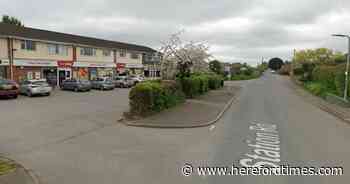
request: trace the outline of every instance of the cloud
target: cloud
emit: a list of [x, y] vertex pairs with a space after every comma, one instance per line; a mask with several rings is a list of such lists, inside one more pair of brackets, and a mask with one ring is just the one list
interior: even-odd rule
[[329, 36], [334, 33], [347, 33], [350, 28], [350, 2], [343, 0], [296, 0], [292, 1], [282, 0], [221, 0], [217, 1], [207, 0], [153, 0], [149, 1], [131, 0], [126, 1], [116, 0], [86, 0], [82, 1], [72, 0], [63, 0], [56, 2], [41, 0], [26, 1], [12, 0], [0, 0], [1, 4], [0, 13], [18, 17], [28, 26], [96, 37], [120, 41], [136, 43], [150, 46], [155, 48], [159, 48], [161, 40], [165, 40], [169, 35], [182, 29], [186, 30], [183, 38], [187, 40], [201, 41], [211, 45], [211, 51], [214, 56], [228, 62], [239, 61], [253, 63], [260, 62], [261, 58], [279, 57], [290, 60], [293, 49], [327, 47], [342, 51], [346, 50], [346, 41]]

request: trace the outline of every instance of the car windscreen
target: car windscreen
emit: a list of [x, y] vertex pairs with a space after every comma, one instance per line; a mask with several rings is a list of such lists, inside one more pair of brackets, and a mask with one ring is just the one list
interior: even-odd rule
[[91, 83], [87, 80], [80, 80], [76, 82], [79, 82], [77, 83], [85, 84], [89, 84]]
[[44, 81], [35, 81], [30, 84], [34, 85], [43, 86], [48, 86], [48, 83]]

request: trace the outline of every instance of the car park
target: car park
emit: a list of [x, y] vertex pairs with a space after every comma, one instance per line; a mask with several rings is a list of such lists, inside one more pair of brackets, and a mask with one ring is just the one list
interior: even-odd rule
[[127, 76], [119, 76], [115, 77], [114, 83], [116, 87], [123, 88], [128, 88], [133, 86], [134, 85], [134, 81]]
[[64, 90], [72, 90], [76, 92], [81, 91], [90, 91], [91, 89], [91, 82], [87, 80], [71, 79], [67, 80], [65, 80], [62, 82], [61, 89]]
[[11, 80], [3, 79], [0, 78], [0, 97], [17, 98], [19, 93], [19, 85], [15, 82]]
[[113, 81], [109, 78], [97, 78], [91, 81], [91, 85], [93, 89], [108, 90], [113, 90], [115, 87], [115, 85]]
[[19, 90], [20, 94], [23, 94], [28, 96], [31, 97], [35, 95], [44, 95], [48, 96], [50, 95], [52, 91], [52, 87], [47, 83], [46, 79], [39, 79], [37, 80], [26, 80], [22, 82], [21, 82]]

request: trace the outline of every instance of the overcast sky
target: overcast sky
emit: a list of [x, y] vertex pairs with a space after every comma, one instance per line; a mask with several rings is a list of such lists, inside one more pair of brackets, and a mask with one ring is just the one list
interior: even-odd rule
[[324, 47], [330, 48], [340, 51], [345, 51], [347, 47], [345, 39], [331, 38], [332, 33], [350, 33], [350, 1], [346, 0], [84, 0], [61, 0], [57, 1], [41, 0], [24, 1], [20, 0], [0, 0], [0, 14], [6, 14], [17, 17], [23, 21], [26, 26], [62, 32], [84, 35], [119, 41], [134, 43], [150, 46], [156, 49], [160, 47], [160, 41], [167, 39], [169, 35], [183, 29], [185, 30], [184, 39], [204, 42], [210, 45], [213, 56], [226, 62], [247, 62], [252, 64], [260, 62], [262, 58], [280, 57], [285, 60], [290, 59], [292, 55], [293, 49], [298, 49]]

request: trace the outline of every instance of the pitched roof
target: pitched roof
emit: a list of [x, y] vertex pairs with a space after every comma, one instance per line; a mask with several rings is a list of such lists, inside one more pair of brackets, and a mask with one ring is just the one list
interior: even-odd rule
[[27, 27], [22, 27], [4, 23], [0, 23], [0, 35], [7, 36], [21, 37], [24, 38], [41, 40], [68, 43], [93, 46], [96, 47], [102, 47], [114, 49], [125, 49], [138, 51], [151, 52], [156, 52], [154, 49], [144, 46], [133, 44], [126, 43], [107, 40], [95, 38], [76, 35], [44, 30]]

